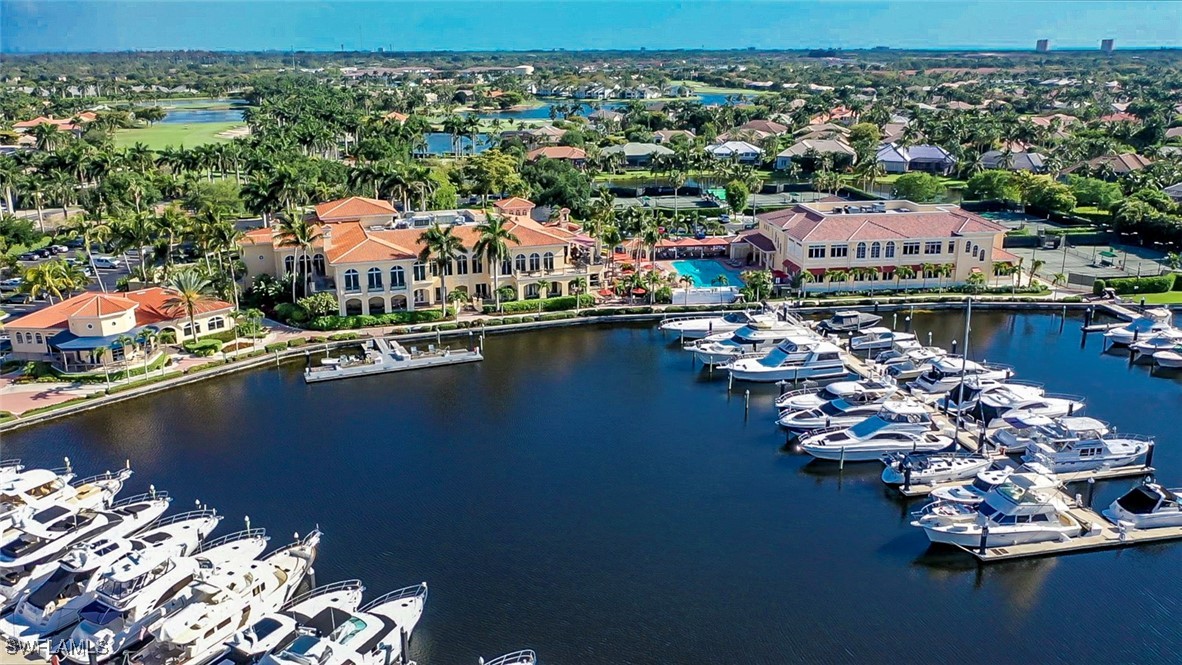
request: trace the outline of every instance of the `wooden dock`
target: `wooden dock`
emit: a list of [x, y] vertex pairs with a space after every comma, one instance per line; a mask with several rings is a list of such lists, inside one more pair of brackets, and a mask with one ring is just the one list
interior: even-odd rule
[[[1115, 468], [1059, 474], [1055, 475], [1064, 484], [1092, 481], [1108, 480], [1141, 476], [1154, 474], [1155, 468], [1151, 466], [1141, 465], [1129, 465]], [[970, 478], [931, 485], [913, 484], [908, 488], [901, 485], [896, 486], [897, 491], [903, 496], [909, 498], [925, 496], [937, 489], [965, 486], [971, 483], [974, 479]], [[1018, 464], [1013, 460], [1007, 457], [996, 457], [995, 466], [1009, 466], [1017, 468]]]

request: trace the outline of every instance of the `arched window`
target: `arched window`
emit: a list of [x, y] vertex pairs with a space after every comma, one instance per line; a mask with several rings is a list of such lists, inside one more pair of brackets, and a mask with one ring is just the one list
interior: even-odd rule
[[482, 274], [484, 271], [483, 256], [477, 254], [472, 257], [472, 270], [473, 274]]
[[519, 272], [524, 272], [527, 270], [526, 263], [526, 258], [524, 254], [518, 254], [515, 258], [515, 269]]
[[36, 343], [40, 345], [41, 344], [43, 343], [43, 338], [41, 333], [36, 333]]
[[867, 246], [865, 242], [859, 242], [856, 247], [856, 259], [862, 260], [866, 258], [867, 252]]
[[499, 274], [502, 275], [508, 275], [512, 273], [512, 264], [509, 259], [505, 259], [501, 262]]
[[284, 259], [284, 269], [286, 273], [290, 273], [294, 272], [295, 260], [295, 256], [286, 256]]
[[23, 333], [17, 332], [15, 337], [17, 343], [22, 343], [24, 342], [23, 337]]
[[529, 257], [529, 270], [532, 272], [541, 270], [541, 256], [537, 253], [531, 253]]
[[881, 244], [876, 241], [871, 243], [870, 250], [870, 258], [875, 259], [881, 258]]
[[554, 254], [551, 252], [545, 252], [543, 255], [543, 268], [548, 271], [554, 271]]
[[224, 329], [226, 326], [225, 319], [220, 316], [210, 317], [206, 324], [207, 328], [209, 331]]
[[359, 280], [359, 273], [354, 269], [348, 269], [344, 274], [344, 287], [346, 291], [360, 291]]
[[399, 266], [393, 266], [390, 271], [390, 282], [391, 288], [403, 288], [406, 286], [405, 279], [405, 269]]
[[965, 245], [966, 253], [972, 253], [973, 251], [973, 247], [972, 243], [966, 242]]
[[462, 275], [468, 274], [469, 264], [468, 257], [465, 255], [459, 255], [456, 260], [456, 273]]
[[367, 272], [367, 290], [380, 290], [383, 288], [382, 275], [381, 269], [376, 267], [371, 267]]
[[[182, 336], [186, 337], [189, 336], [193, 336], [194, 327], [187, 322], [183, 325], [182, 332]], [[198, 334], [201, 332], [201, 328], [200, 323], [197, 323], [195, 329]]]
[[416, 281], [426, 281], [426, 269], [425, 264], [421, 263], [415, 263], [413, 266], [413, 279]]
[[885, 246], [885, 258], [895, 258], [895, 242], [887, 242]]
[[313, 269], [316, 276], [324, 276], [326, 273], [326, 264], [324, 254], [317, 254], [313, 257], [312, 261]]

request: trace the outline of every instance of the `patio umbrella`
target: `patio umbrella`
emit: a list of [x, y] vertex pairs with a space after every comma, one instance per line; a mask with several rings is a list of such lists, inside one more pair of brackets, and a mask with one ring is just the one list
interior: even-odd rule
[[643, 288], [638, 287], [631, 290], [631, 294], [637, 296], [646, 294], [647, 290]]
[[607, 297], [614, 295], [614, 292], [610, 289], [605, 288], [599, 290], [598, 293], [600, 296]]

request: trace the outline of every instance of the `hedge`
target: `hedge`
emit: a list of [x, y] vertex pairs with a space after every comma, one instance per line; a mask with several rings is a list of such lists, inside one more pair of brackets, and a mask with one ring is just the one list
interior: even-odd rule
[[[573, 309], [576, 305], [576, 296], [560, 296], [551, 298], [502, 302], [501, 309], [504, 313], [535, 313], [541, 311], [546, 312]], [[579, 306], [590, 306], [594, 304], [594, 297], [585, 294], [578, 296]], [[497, 313], [497, 308], [495, 304], [485, 304], [483, 308], [483, 314], [489, 314]]]
[[1164, 275], [1135, 278], [1115, 278], [1107, 281], [1107, 286], [1114, 289], [1120, 295], [1134, 294], [1161, 293], [1173, 290], [1175, 286], [1176, 276], [1173, 272]]
[[264, 351], [268, 353], [273, 353], [284, 350], [288, 348], [288, 342], [279, 342], [271, 344], [264, 346]]
[[358, 339], [360, 336], [358, 333], [350, 332], [344, 333], [336, 333], [328, 336], [327, 341], [345, 341]]
[[205, 338], [197, 341], [187, 340], [182, 345], [185, 351], [201, 357], [208, 357], [213, 355], [221, 350], [223, 346], [222, 340]]
[[1107, 282], [1103, 279], [1096, 279], [1093, 283], [1092, 287], [1092, 291], [1093, 295], [1102, 295], [1104, 291], [1107, 287]]
[[380, 315], [334, 315], [318, 317], [307, 324], [308, 329], [322, 331], [352, 329], [372, 326], [418, 324], [435, 322], [443, 318], [443, 313], [436, 309], [427, 309], [408, 312], [393, 312]]

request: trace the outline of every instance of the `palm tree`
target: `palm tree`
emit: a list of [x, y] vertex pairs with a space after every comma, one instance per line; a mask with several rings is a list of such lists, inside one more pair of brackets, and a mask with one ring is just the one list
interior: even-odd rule
[[125, 379], [127, 383], [131, 383], [130, 362], [131, 357], [128, 351], [129, 347], [134, 348], [135, 344], [135, 339], [126, 333], [118, 336], [115, 342], [120, 345], [123, 351], [123, 362]]
[[149, 371], [149, 361], [151, 352], [155, 346], [156, 342], [159, 337], [159, 333], [151, 329], [144, 329], [139, 335], [139, 341], [144, 352], [144, 377], [147, 378]]
[[455, 318], [457, 322], [459, 319], [461, 307], [461, 303], [467, 303], [471, 300], [466, 291], [457, 290], [447, 294], [447, 302], [448, 302], [455, 306]]
[[125, 250], [134, 247], [140, 253], [140, 267], [141, 277], [144, 282], [148, 282], [150, 278], [148, 271], [149, 267], [146, 247], [150, 245], [155, 238], [157, 231], [154, 217], [144, 212], [134, 212], [116, 222], [114, 228], [115, 235], [119, 243]]
[[284, 215], [279, 227], [280, 247], [294, 247], [296, 251], [294, 265], [294, 274], [292, 278], [292, 302], [296, 301], [296, 283], [304, 280], [303, 293], [307, 294], [307, 280], [310, 276], [309, 271], [305, 270], [305, 257], [311, 253], [314, 245], [322, 236], [320, 228], [314, 224], [309, 222], [298, 209], [289, 209]]
[[921, 268], [923, 273], [923, 289], [926, 290], [927, 279], [932, 275], [938, 274], [940, 266], [934, 263], [924, 263]]
[[844, 282], [848, 280], [849, 276], [846, 270], [840, 269], [827, 269], [824, 274], [824, 279], [831, 285], [835, 282]]
[[997, 277], [1012, 274], [1009, 272], [1011, 265], [1009, 262], [1003, 261], [993, 261], [992, 266], [995, 279], [995, 286], [997, 283]]
[[194, 340], [198, 338], [194, 312], [210, 299], [211, 283], [209, 279], [201, 275], [197, 270], [190, 268], [174, 274], [166, 283], [166, 288], [171, 292], [165, 302], [166, 309], [175, 312], [183, 311], [189, 320], [191, 333]]
[[1032, 286], [1035, 277], [1038, 271], [1045, 265], [1046, 261], [1039, 259], [1034, 259], [1031, 263], [1030, 275], [1030, 279]]
[[950, 263], [946, 263], [944, 264], [940, 264], [936, 266], [936, 272], [938, 280], [938, 290], [943, 293], [943, 281], [944, 279], [953, 275], [955, 271], [955, 265]]
[[419, 236], [418, 241], [423, 247], [418, 259], [422, 262], [434, 264], [441, 283], [441, 310], [446, 318], [447, 297], [446, 276], [448, 268], [457, 255], [467, 251], [459, 237], [453, 235], [451, 226], [443, 227], [435, 223]]
[[94, 349], [91, 354], [94, 361], [95, 362], [102, 365], [105, 378], [106, 389], [109, 391], [110, 387], [110, 381], [109, 368], [105, 360], [107, 355], [109, 355], [109, 347], [101, 346]]
[[725, 286], [729, 285], [729, 281], [728, 277], [724, 274], [719, 274], [711, 280], [711, 284], [715, 286]]
[[170, 205], [159, 215], [155, 219], [155, 228], [160, 232], [164, 233], [167, 244], [165, 253], [164, 272], [164, 278], [167, 279], [171, 271], [173, 259], [172, 260], [173, 249], [176, 245], [178, 240], [190, 227], [190, 221], [188, 217], [178, 204]]
[[587, 279], [583, 277], [578, 277], [568, 282], [568, 289], [575, 298], [575, 311], [577, 315], [580, 308], [580, 299], [582, 294], [586, 291], [588, 284]]
[[664, 279], [661, 273], [656, 270], [651, 270], [644, 274], [642, 278], [642, 282], [648, 290], [649, 300], [650, 305], [655, 304], [655, 295], [657, 290], [662, 284]]
[[72, 290], [70, 284], [66, 281], [65, 272], [60, 268], [64, 261], [47, 261], [25, 269], [21, 289], [35, 299], [43, 295], [47, 297], [51, 305], [55, 298], [63, 299], [63, 294]]
[[914, 268], [908, 265], [897, 266], [895, 273], [896, 281], [897, 285], [897, 289], [901, 289], [901, 281], [906, 280], [911, 280], [915, 278], [916, 272]]
[[509, 254], [508, 243], [519, 244], [519, 240], [506, 225], [504, 219], [500, 217], [493, 217], [486, 212], [486, 221], [477, 226], [478, 237], [472, 250], [478, 255], [483, 256], [492, 272], [493, 282], [497, 311], [501, 312], [501, 301], [499, 289], [499, 277], [502, 262], [508, 258]]

